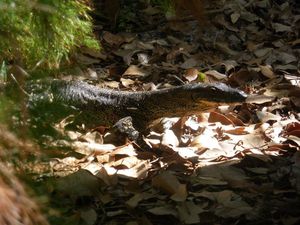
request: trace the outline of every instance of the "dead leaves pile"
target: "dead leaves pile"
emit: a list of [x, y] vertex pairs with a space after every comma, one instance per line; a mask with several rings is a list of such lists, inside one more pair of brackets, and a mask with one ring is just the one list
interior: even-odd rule
[[218, 13], [210, 27], [201, 31], [197, 30], [193, 22], [186, 23], [183, 30], [173, 24], [159, 25], [156, 31], [140, 33], [136, 35], [127, 33], [117, 34], [104, 31], [102, 37], [103, 51], [99, 54], [83, 48], [77, 59], [81, 62], [89, 66], [89, 70], [79, 72], [76, 79], [101, 80], [101, 86], [134, 90], [151, 90], [166, 86], [188, 82], [212, 82], [216, 81], [225, 82], [242, 89], [250, 94], [263, 94], [270, 97], [233, 107], [221, 107], [212, 112], [187, 118], [164, 118], [160, 125], [153, 127], [145, 139], [154, 150], [150, 152], [137, 151], [131, 143], [120, 146], [107, 142], [96, 132], [85, 134], [69, 133], [72, 149], [84, 156], [79, 159], [71, 156], [61, 159], [53, 159], [50, 164], [54, 175], [61, 176], [55, 188], [61, 199], [71, 201], [70, 207], [76, 204], [77, 210], [67, 212], [70, 216], [67, 220], [73, 224], [252, 224], [280, 224], [291, 225], [300, 223], [300, 174], [299, 71], [299, 26], [299, 9], [292, 7], [298, 4], [294, 1], [252, 1], [246, 4], [242, 1], [233, 1], [223, 6], [222, 13]]
[[[272, 224], [277, 214], [281, 216], [276, 219], [290, 225], [287, 221], [298, 221], [297, 209], [283, 211], [287, 204], [299, 204], [300, 178], [299, 150], [300, 138], [300, 124], [295, 118], [282, 118], [270, 112], [264, 117], [265, 122], [250, 123], [239, 125], [233, 122], [228, 124], [230, 116], [215, 112], [207, 114], [208, 118], [198, 122], [186, 120], [182, 129], [186, 132], [178, 137], [173, 126], [160, 135], [167, 136], [156, 140], [156, 145], [160, 145], [161, 153], [136, 151], [131, 144], [114, 147], [110, 144], [85, 143], [89, 153], [85, 158], [79, 160], [71, 157], [53, 161], [53, 169], [56, 175], [61, 175], [62, 169], [61, 165], [75, 167], [81, 170], [60, 179], [57, 188], [59, 193], [75, 202], [82, 198], [87, 197], [93, 198], [100, 202], [102, 212], [90, 202], [88, 206], [104, 221], [113, 221], [118, 224], [125, 220], [129, 223], [146, 220], [148, 224], [163, 224], [171, 218], [179, 224], [198, 224], [203, 222], [209, 224], [219, 221], [226, 223], [233, 221], [241, 221], [245, 224], [249, 221], [263, 221], [267, 224]], [[82, 145], [77, 145], [75, 150], [83, 151]], [[187, 142], [185, 135], [192, 136]], [[215, 120], [216, 114], [219, 122], [210, 122]], [[258, 110], [257, 114], [264, 113]], [[150, 133], [151, 139], [155, 136]], [[68, 169], [69, 173], [73, 171]]]

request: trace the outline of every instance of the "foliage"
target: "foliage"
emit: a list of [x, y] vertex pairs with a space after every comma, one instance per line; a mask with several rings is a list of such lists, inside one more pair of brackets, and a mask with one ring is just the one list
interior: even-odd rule
[[170, 0], [151, 0], [151, 2], [153, 5], [157, 5], [167, 14], [174, 15], [175, 13], [174, 1]]
[[32, 67], [39, 63], [43, 63], [44, 66], [52, 67], [57, 67], [61, 60], [67, 57], [69, 53], [77, 47], [83, 45], [93, 48], [100, 48], [93, 36], [91, 17], [87, 14], [90, 10], [87, 0], [2, 0], [0, 4], [0, 36], [1, 40], [0, 45], [0, 60], [14, 60], [26, 67]]
[[5, 82], [7, 79], [7, 67], [5, 61], [2, 61], [2, 63], [0, 67], [0, 83], [3, 82]]

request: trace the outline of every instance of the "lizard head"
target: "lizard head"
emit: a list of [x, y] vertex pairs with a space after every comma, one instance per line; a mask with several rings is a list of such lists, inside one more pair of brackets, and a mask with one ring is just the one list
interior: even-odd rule
[[228, 103], [226, 104], [235, 103], [242, 103], [246, 101], [247, 95], [247, 94], [240, 90], [233, 88], [230, 87], [222, 83], [216, 83], [214, 84], [191, 84], [192, 93], [192, 97], [195, 102], [202, 101], [206, 101], [214, 103]]

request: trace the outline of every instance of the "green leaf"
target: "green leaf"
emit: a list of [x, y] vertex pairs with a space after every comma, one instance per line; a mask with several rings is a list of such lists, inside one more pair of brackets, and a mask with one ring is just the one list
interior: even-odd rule
[[198, 81], [200, 82], [204, 82], [206, 78], [206, 75], [203, 73], [199, 71], [198, 74]]

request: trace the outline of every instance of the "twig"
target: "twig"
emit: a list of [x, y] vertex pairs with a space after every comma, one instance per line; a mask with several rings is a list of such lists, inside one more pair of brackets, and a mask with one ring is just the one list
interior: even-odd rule
[[20, 89], [25, 95], [29, 97], [31, 95], [23, 89], [13, 74], [11, 73], [10, 75], [11, 77], [16, 83]]

